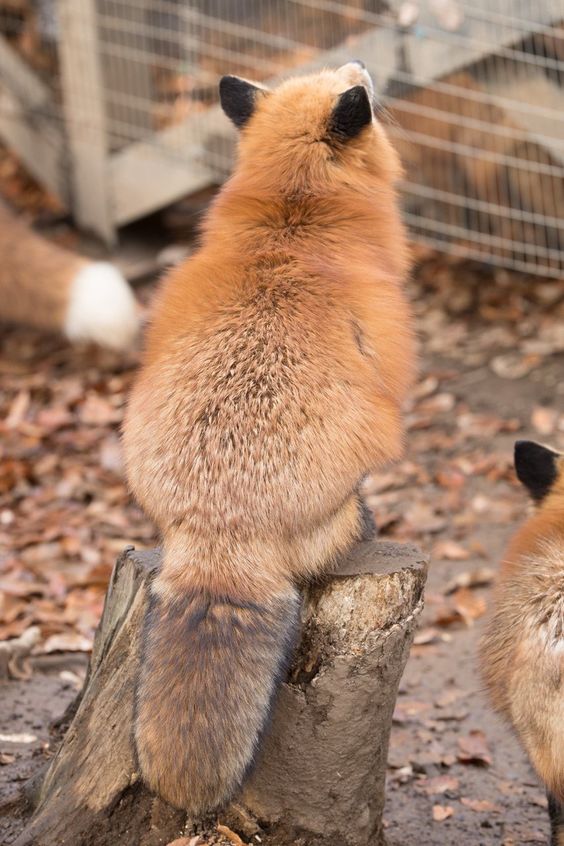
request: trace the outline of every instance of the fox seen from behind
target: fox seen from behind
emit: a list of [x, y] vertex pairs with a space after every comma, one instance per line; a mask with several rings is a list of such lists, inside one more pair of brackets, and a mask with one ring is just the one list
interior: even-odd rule
[[252, 764], [299, 628], [299, 585], [327, 571], [363, 534], [363, 516], [358, 490], [365, 475], [399, 457], [403, 448], [402, 403], [415, 375], [413, 323], [402, 286], [410, 264], [394, 188], [401, 172], [399, 161], [372, 109], [372, 83], [361, 63], [351, 62], [338, 70], [287, 80], [272, 92], [235, 77], [224, 77], [219, 88], [223, 109], [241, 131], [235, 172], [214, 202], [203, 227], [200, 250], [166, 277], [154, 307], [142, 369], [132, 393], [124, 428], [127, 473], [132, 491], [163, 534], [163, 566], [153, 582], [136, 693], [135, 741], [144, 781], [167, 801], [196, 815], [219, 808], [237, 791]]
[[496, 588], [494, 611], [482, 643], [482, 672], [496, 709], [509, 720], [548, 792], [553, 846], [564, 846], [564, 455], [535, 442], [519, 441], [515, 448], [515, 466], [518, 477], [528, 490], [535, 504], [535, 511], [514, 536], [505, 554]]

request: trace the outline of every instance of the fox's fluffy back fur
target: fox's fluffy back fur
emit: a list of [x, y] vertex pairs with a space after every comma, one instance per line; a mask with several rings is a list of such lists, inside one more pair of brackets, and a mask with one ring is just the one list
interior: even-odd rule
[[[564, 803], [564, 481], [563, 477], [564, 459], [553, 452], [555, 474], [540, 497], [535, 492], [535, 484], [545, 474], [529, 470], [525, 483], [537, 501], [537, 509], [512, 539], [505, 554], [494, 595], [494, 608], [482, 642], [481, 655], [482, 672], [496, 708], [510, 721], [540, 776], [555, 798]], [[523, 455], [536, 454], [537, 446], [524, 444], [519, 448]]]

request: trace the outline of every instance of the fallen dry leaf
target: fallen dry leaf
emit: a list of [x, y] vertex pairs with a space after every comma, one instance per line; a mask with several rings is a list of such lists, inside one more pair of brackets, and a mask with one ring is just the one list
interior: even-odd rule
[[433, 558], [441, 560], [451, 560], [460, 561], [468, 559], [470, 556], [470, 552], [457, 542], [447, 539], [438, 541], [433, 547], [432, 554]]
[[37, 415], [35, 419], [35, 423], [46, 432], [52, 432], [70, 425], [74, 422], [74, 415], [66, 408], [58, 406], [49, 408], [42, 409]]
[[491, 368], [494, 373], [501, 378], [513, 380], [522, 378], [527, 375], [541, 363], [541, 356], [533, 354], [522, 355], [518, 353], [509, 353], [493, 357], [491, 361]]
[[519, 431], [521, 424], [519, 420], [515, 418], [507, 419], [491, 414], [479, 414], [468, 412], [457, 415], [456, 421], [457, 425], [461, 431], [466, 437], [483, 438], [490, 438], [502, 432], [512, 432]]
[[455, 624], [460, 624], [462, 620], [461, 616], [457, 610], [453, 607], [451, 605], [443, 604], [436, 609], [433, 621], [435, 625], [442, 627], [448, 627]]
[[453, 604], [456, 611], [468, 626], [472, 626], [475, 621], [485, 614], [486, 610], [486, 601], [481, 597], [477, 596], [468, 588], [458, 588], [452, 595]]
[[495, 575], [494, 571], [490, 568], [486, 567], [479, 568], [461, 573], [448, 582], [444, 590], [445, 596], [453, 593], [460, 588], [473, 588], [487, 586], [493, 582]]
[[467, 695], [466, 692], [457, 688], [452, 688], [445, 691], [438, 696], [435, 700], [435, 704], [440, 708], [445, 708], [451, 705]]
[[35, 742], [37, 739], [36, 735], [28, 733], [24, 733], [6, 734], [0, 733], [0, 742], [5, 742], [26, 744]]
[[5, 428], [16, 428], [22, 423], [30, 406], [30, 394], [28, 390], [22, 389], [15, 397], [9, 407], [7, 415], [4, 421]]
[[432, 506], [426, 503], [416, 503], [409, 508], [405, 515], [405, 521], [417, 534], [438, 532], [444, 528], [446, 524], [446, 520], [436, 512]]
[[460, 800], [463, 805], [477, 812], [486, 812], [497, 813], [501, 812], [502, 808], [488, 800], [479, 800], [462, 797]]
[[234, 832], [228, 827], [224, 825], [217, 823], [217, 831], [237, 846], [249, 846], [241, 838], [238, 834]]
[[68, 632], [57, 634], [48, 637], [43, 646], [41, 651], [45, 653], [62, 652], [90, 652], [92, 648], [92, 640], [78, 633]]
[[417, 412], [423, 414], [431, 414], [429, 415], [442, 414], [450, 411], [454, 408], [456, 401], [454, 395], [449, 393], [438, 393], [431, 397], [422, 400], [417, 407]]
[[393, 719], [394, 722], [400, 725], [412, 721], [417, 722], [420, 718], [423, 715], [430, 710], [431, 705], [427, 702], [411, 701], [400, 701], [396, 706], [394, 710]]
[[203, 846], [204, 840], [198, 835], [190, 837], [182, 837], [178, 838], [173, 841], [169, 842], [166, 846]]
[[103, 426], [113, 423], [118, 423], [121, 419], [121, 413], [106, 399], [95, 393], [91, 393], [86, 398], [80, 407], [79, 416], [82, 423], [86, 425]]
[[429, 627], [429, 628], [420, 629], [416, 633], [413, 641], [414, 645], [425, 645], [437, 642], [441, 639], [440, 632], [436, 628]]
[[417, 790], [429, 796], [443, 794], [448, 791], [457, 791], [460, 783], [456, 777], [449, 775], [439, 775], [425, 780], [416, 784]]
[[459, 750], [457, 758], [461, 763], [488, 766], [492, 763], [491, 753], [488, 747], [485, 735], [481, 730], [472, 730], [468, 736], [463, 736], [458, 739], [458, 744]]
[[436, 804], [433, 805], [432, 814], [433, 820], [437, 822], [441, 822], [454, 815], [454, 809], [450, 806], [444, 806]]
[[416, 400], [424, 399], [434, 393], [437, 389], [439, 385], [439, 381], [433, 374], [425, 378], [416, 385], [413, 394], [413, 398]]
[[59, 674], [59, 678], [66, 683], [71, 685], [77, 692], [81, 690], [84, 684], [84, 676], [81, 676], [69, 670], [62, 670]]
[[548, 842], [546, 835], [542, 831], [530, 829], [525, 830], [519, 833], [518, 841], [514, 841], [519, 844], [536, 843], [547, 844]]

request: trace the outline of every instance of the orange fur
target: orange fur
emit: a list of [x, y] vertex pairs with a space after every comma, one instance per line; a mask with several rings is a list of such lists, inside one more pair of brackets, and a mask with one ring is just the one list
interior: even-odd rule
[[564, 456], [554, 458], [555, 478], [547, 482], [547, 492], [543, 494], [534, 513], [517, 532], [509, 544], [503, 560], [494, 596], [494, 609], [481, 645], [482, 672], [496, 709], [509, 720], [551, 796], [551, 817], [553, 825], [553, 844], [560, 843], [564, 835]]
[[[152, 590], [155, 604], [146, 632], [146, 657], [138, 687], [137, 745], [143, 776], [165, 798], [196, 813], [222, 804], [238, 786], [255, 750], [284, 661], [278, 653], [289, 632], [276, 631], [270, 663], [255, 655], [252, 636], [242, 644], [224, 617], [208, 610], [221, 633], [222, 662], [203, 658], [202, 623], [187, 629], [167, 610], [195, 595], [216, 603], [255, 608], [255, 620], [266, 620], [283, 601], [291, 619], [296, 601], [294, 584], [323, 572], [360, 537], [362, 521], [356, 491], [365, 474], [399, 457], [403, 448], [402, 403], [415, 375], [413, 320], [402, 288], [410, 261], [394, 186], [401, 172], [399, 160], [376, 119], [347, 141], [328, 137], [329, 120], [341, 93], [367, 78], [355, 65], [341, 69], [286, 81], [275, 91], [258, 95], [255, 110], [241, 133], [236, 170], [211, 208], [204, 225], [200, 251], [168, 275], [158, 295], [148, 335], [144, 364], [131, 397], [124, 432], [128, 476], [133, 492], [164, 534], [164, 564]], [[193, 703], [204, 688], [207, 712], [203, 717]], [[159, 650], [165, 640], [171, 644], [165, 670]], [[233, 704], [231, 687], [246, 696]], [[179, 724], [179, 712], [191, 714]]]
[[0, 320], [63, 333], [72, 341], [88, 341], [115, 349], [124, 349], [132, 345], [138, 335], [139, 317], [135, 299], [128, 285], [116, 268], [105, 262], [92, 262], [72, 253], [41, 237], [17, 218], [0, 202]]
[[0, 202], [0, 319], [33, 326], [41, 329], [59, 330], [63, 327], [73, 278], [88, 262], [42, 238], [18, 219]]

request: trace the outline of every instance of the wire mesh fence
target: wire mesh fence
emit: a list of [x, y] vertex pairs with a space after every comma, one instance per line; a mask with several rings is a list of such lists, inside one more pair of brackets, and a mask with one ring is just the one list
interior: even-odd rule
[[403, 194], [405, 216], [415, 240], [468, 257], [546, 276], [561, 276], [564, 263], [564, 0], [158, 0], [0, 0], [0, 132], [41, 179], [73, 207], [79, 220], [110, 240], [117, 227], [184, 194], [223, 179], [232, 165], [233, 133], [217, 104], [217, 78], [227, 72], [267, 82], [290, 73], [361, 58], [375, 77], [383, 116], [407, 166]]

